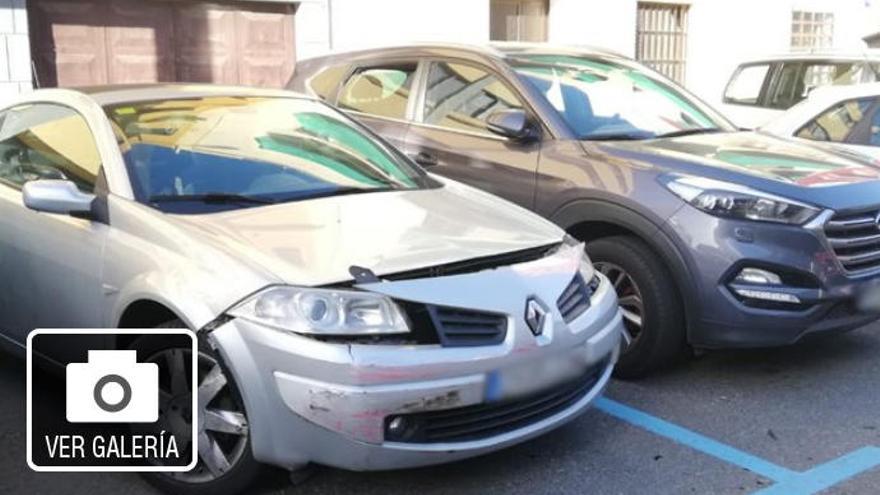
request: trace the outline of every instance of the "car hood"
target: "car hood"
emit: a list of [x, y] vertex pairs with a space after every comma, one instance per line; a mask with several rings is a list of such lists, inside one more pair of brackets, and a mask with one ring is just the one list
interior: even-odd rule
[[782, 138], [759, 132], [730, 132], [626, 142], [608, 142], [601, 145], [603, 149], [614, 155], [645, 163], [664, 171], [702, 176], [739, 183], [751, 187], [819, 206], [841, 210], [880, 204], [880, 163], [866, 155], [822, 144]]
[[214, 247], [248, 263], [256, 263], [285, 283], [303, 285], [319, 285], [352, 280], [349, 269], [354, 265], [370, 269], [378, 276], [549, 245], [562, 241], [564, 232], [553, 224], [528, 211], [496, 197], [461, 184], [444, 179], [444, 187], [423, 190], [379, 192], [339, 196], [204, 215], [173, 215], [173, 220]]

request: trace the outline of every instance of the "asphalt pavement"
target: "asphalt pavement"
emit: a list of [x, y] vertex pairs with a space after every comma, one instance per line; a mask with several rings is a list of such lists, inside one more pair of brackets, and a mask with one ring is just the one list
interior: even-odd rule
[[[847, 334], [810, 340], [788, 348], [712, 352], [647, 379], [631, 382], [614, 381], [600, 404], [570, 424], [538, 439], [491, 455], [442, 466], [395, 472], [355, 473], [320, 467], [305, 483], [291, 487], [283, 476], [271, 477], [254, 493], [317, 494], [351, 493], [384, 495], [406, 493], [459, 495], [497, 493], [538, 495], [543, 493], [660, 494], [824, 493], [845, 494], [880, 494], [880, 376], [880, 323]], [[0, 355], [0, 493], [79, 494], [153, 494], [157, 493], [135, 474], [35, 473], [25, 463], [25, 363], [5, 354]]]

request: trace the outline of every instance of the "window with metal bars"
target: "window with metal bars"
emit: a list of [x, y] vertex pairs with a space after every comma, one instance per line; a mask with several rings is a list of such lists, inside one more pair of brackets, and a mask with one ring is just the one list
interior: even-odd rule
[[831, 47], [833, 43], [834, 16], [833, 13], [823, 12], [811, 12], [794, 10], [792, 14], [791, 39], [791, 49], [797, 51], [806, 51]]
[[688, 13], [688, 5], [679, 4], [648, 2], [639, 2], [637, 8], [636, 51], [636, 59], [672, 79], [683, 84], [685, 80]]
[[547, 17], [549, 5], [548, 0], [492, 0], [490, 4], [490, 39], [496, 41], [521, 41], [538, 42], [547, 41]]

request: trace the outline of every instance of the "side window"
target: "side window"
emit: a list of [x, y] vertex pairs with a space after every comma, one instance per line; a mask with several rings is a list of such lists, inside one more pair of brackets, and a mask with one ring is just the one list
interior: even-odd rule
[[844, 142], [851, 131], [862, 119], [865, 113], [871, 106], [872, 100], [868, 98], [850, 100], [833, 106], [806, 124], [796, 135], [802, 138], [821, 141]]
[[864, 144], [872, 146], [880, 146], [880, 108], [875, 106], [869, 131], [868, 142]]
[[768, 103], [770, 107], [784, 109], [789, 108], [801, 100], [804, 89], [803, 80], [800, 76], [800, 64], [794, 63], [784, 63], [779, 71], [772, 88], [770, 98]]
[[437, 62], [432, 64], [429, 72], [425, 97], [423, 122], [455, 129], [479, 132], [487, 132], [486, 120], [494, 112], [507, 109], [521, 109], [523, 105], [517, 96], [495, 76], [486, 71], [469, 65]]
[[376, 66], [359, 69], [347, 80], [343, 88], [337, 104], [341, 108], [379, 116], [402, 119], [406, 117], [407, 102], [410, 95], [417, 64], [413, 63]]
[[769, 64], [742, 66], [734, 75], [728, 85], [724, 95], [724, 101], [730, 103], [749, 104], [753, 105], [758, 103], [762, 89], [770, 68]]
[[326, 100], [335, 95], [336, 89], [344, 76], [348, 68], [347, 64], [342, 66], [329, 67], [311, 77], [307, 82], [310, 89], [321, 99]]
[[19, 189], [26, 182], [43, 179], [59, 179], [73, 181], [82, 191], [89, 192], [93, 190], [101, 164], [101, 160], [90, 129], [82, 116], [68, 107], [50, 104], [35, 104], [16, 107], [5, 112], [0, 127], [0, 182]]

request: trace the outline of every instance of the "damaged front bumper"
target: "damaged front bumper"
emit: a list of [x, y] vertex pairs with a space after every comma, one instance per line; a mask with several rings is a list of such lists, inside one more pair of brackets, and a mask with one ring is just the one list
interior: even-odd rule
[[[249, 418], [252, 449], [256, 460], [292, 469], [310, 462], [354, 470], [386, 470], [442, 463], [490, 452], [541, 434], [577, 416], [603, 391], [617, 358], [622, 322], [613, 289], [605, 278], [592, 295], [590, 308], [567, 323], [554, 304], [577, 270], [577, 259], [571, 249], [543, 260], [469, 274], [371, 284], [359, 286], [398, 299], [484, 310], [507, 315], [508, 327], [503, 343], [476, 347], [331, 343], [267, 328], [236, 318], [210, 331], [209, 338], [238, 384]], [[524, 320], [525, 300], [532, 298], [543, 300], [550, 311], [543, 331], [536, 337]]]

